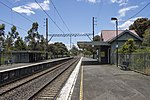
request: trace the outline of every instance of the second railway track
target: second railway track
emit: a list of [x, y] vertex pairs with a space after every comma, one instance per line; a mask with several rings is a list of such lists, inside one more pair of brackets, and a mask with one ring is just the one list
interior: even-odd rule
[[[44, 88], [45, 88], [50, 84], [53, 88], [51, 89], [52, 91], [54, 90], [55, 92], [48, 92], [48, 93], [52, 93], [49, 99], [53, 97], [53, 99], [55, 98], [59, 91], [61, 87], [62, 87], [64, 83], [67, 79], [68, 77], [66, 73], [66, 76], [61, 73], [63, 73], [68, 72], [65, 70], [69, 69], [71, 70], [67, 73], [70, 74], [74, 67], [69, 67], [71, 66], [75, 66], [78, 60], [77, 58], [75, 59], [70, 60], [63, 64], [59, 65], [57, 65], [57, 67], [50, 69], [46, 72], [39, 75], [35, 75], [34, 77], [30, 79], [30, 77], [26, 82], [18, 82], [17, 84], [13, 83], [9, 85], [9, 84], [5, 87], [6, 86], [0, 87], [0, 100], [22, 100], [35, 99], [40, 98], [42, 97], [44, 100], [44, 96], [41, 96], [41, 93], [41, 92], [45, 90]], [[56, 85], [56, 82], [61, 83], [62, 84], [58, 86], [58, 88], [59, 86], [59, 90], [55, 89], [54, 88], [57, 87], [57, 86], [53, 86], [55, 85]], [[62, 79], [65, 78], [63, 82], [62, 82], [58, 80]], [[63, 76], [62, 78], [59, 79], [58, 75], [59, 76]], [[39, 93], [41, 97], [38, 97]], [[52, 94], [56, 94], [55, 95], [52, 96]], [[56, 93], [56, 90], [58, 92]], [[17, 86], [12, 86], [15, 85]], [[23, 79], [21, 80], [23, 81]], [[55, 82], [53, 81], [57, 81]]]

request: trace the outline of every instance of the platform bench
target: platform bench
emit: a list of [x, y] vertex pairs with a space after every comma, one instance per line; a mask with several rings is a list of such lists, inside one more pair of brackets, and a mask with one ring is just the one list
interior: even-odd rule
[[8, 65], [8, 64], [12, 64], [12, 60], [5, 60], [5, 64]]
[[129, 68], [129, 62], [125, 61], [123, 61], [121, 67], [121, 69], [126, 70], [130, 69]]

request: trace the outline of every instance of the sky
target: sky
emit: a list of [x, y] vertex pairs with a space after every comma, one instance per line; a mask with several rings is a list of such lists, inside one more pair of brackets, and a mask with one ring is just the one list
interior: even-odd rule
[[[77, 33], [92, 33], [92, 17], [95, 17], [95, 35], [99, 35], [102, 29], [103, 30], [115, 30], [115, 25], [114, 21], [111, 21], [111, 18], [114, 17], [118, 18], [118, 22], [119, 24], [118, 26], [120, 30], [126, 29], [138, 18], [144, 17], [149, 18], [150, 18], [150, 14], [149, 9], [150, 9], [150, 5], [149, 5], [141, 12], [137, 15], [133, 17], [132, 16], [142, 9], [142, 8], [150, 2], [149, 0], [51, 0], [53, 1], [47, 0], [35, 0], [39, 3], [39, 5], [33, 0], [0, 0], [0, 13], [1, 11], [0, 18], [0, 24], [4, 23], [6, 27], [5, 32], [6, 35], [10, 30], [13, 24], [14, 25], [15, 25], [21, 37], [23, 37], [27, 36], [27, 32], [31, 27], [33, 22], [38, 22], [39, 26], [38, 30], [40, 34], [45, 36], [45, 18], [48, 18], [49, 34], [61, 34], [66, 33], [64, 34]], [[62, 42], [67, 45], [69, 49], [70, 39], [69, 37], [53, 37], [50, 43], [58, 42]], [[79, 41], [89, 41], [91, 40], [87, 37], [72, 37], [71, 40], [72, 40], [72, 44], [76, 45], [78, 40]], [[55, 6], [55, 8], [52, 4], [52, 2]], [[59, 16], [57, 12], [57, 10], [59, 12]], [[61, 19], [62, 17], [63, 21]], [[42, 11], [44, 10], [45, 12]], [[44, 13], [46, 12], [47, 14]]]

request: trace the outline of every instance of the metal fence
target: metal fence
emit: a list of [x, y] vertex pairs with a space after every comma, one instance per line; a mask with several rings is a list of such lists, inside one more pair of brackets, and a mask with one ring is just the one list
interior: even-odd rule
[[119, 54], [118, 57], [119, 58], [118, 61], [119, 65], [122, 65], [124, 61], [125, 62], [129, 62], [129, 68], [132, 70], [142, 73], [150, 75], [150, 53], [136, 53], [134, 54]]

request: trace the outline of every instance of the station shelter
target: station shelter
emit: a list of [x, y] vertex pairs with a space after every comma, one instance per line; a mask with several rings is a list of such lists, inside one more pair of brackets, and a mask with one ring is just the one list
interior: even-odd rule
[[[96, 56], [97, 61], [101, 64], [115, 64], [116, 60], [116, 54], [115, 54], [117, 46], [119, 49], [127, 40], [132, 38], [135, 42], [136, 45], [139, 46], [140, 46], [142, 42], [142, 38], [139, 37], [137, 33], [133, 30], [118, 30], [118, 39], [117, 37], [116, 30], [103, 30], [99, 33], [101, 37], [101, 41], [78, 41], [77, 43], [79, 47], [80, 48], [84, 48], [84, 46], [89, 45], [90, 45], [97, 50], [97, 58]], [[118, 41], [118, 47], [116, 44]]]
[[45, 56], [45, 52], [39, 51], [13, 51], [11, 52], [12, 54], [12, 58], [11, 58], [13, 63], [28, 63], [35, 62], [43, 60]]

